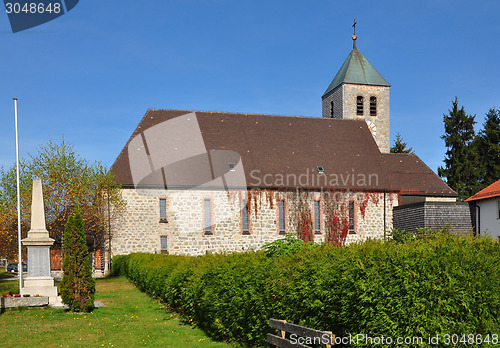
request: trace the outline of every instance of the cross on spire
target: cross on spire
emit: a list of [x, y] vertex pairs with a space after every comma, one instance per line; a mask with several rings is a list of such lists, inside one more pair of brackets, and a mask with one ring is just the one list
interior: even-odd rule
[[357, 23], [355, 19], [354, 18], [354, 22], [352, 26], [354, 29], [354, 35], [352, 36], [353, 42], [353, 48], [356, 48], [356, 41], [357, 37], [356, 32], [356, 25]]

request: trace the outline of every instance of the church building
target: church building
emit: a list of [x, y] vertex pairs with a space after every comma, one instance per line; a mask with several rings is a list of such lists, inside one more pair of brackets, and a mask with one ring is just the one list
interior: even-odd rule
[[390, 154], [390, 85], [356, 47], [356, 36], [353, 49], [322, 96], [322, 117], [285, 116], [205, 111], [148, 109], [112, 167], [127, 205], [125, 215], [113, 224], [112, 255], [144, 252], [195, 255], [260, 249], [264, 244], [283, 237], [287, 233], [293, 233], [307, 241], [341, 244], [386, 237], [395, 224], [395, 213], [400, 219], [399, 223], [408, 217], [399, 207], [435, 204], [453, 204], [458, 194], [452, 190], [415, 154]]

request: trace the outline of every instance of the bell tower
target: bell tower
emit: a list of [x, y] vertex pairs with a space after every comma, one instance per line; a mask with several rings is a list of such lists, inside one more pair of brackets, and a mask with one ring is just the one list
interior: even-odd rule
[[390, 153], [390, 85], [382, 76], [371, 64], [356, 47], [356, 20], [353, 25], [354, 29], [353, 42], [353, 48], [349, 55], [325, 92], [322, 97], [322, 118], [361, 119], [365, 120], [381, 152], [386, 153]]

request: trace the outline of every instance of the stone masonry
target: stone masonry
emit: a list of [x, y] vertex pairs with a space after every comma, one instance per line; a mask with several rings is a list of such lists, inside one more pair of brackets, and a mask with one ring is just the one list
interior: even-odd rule
[[[240, 207], [247, 191], [183, 190], [145, 190], [123, 189], [122, 194], [127, 204], [126, 212], [121, 221], [113, 226], [112, 251], [113, 255], [126, 254], [136, 252], [161, 253], [161, 237], [167, 237], [168, 253], [182, 255], [200, 255], [211, 253], [231, 252], [260, 249], [264, 244], [283, 237], [279, 232], [278, 200], [285, 199], [285, 212], [286, 232], [297, 233], [294, 224], [293, 205], [286, 194], [272, 192], [273, 199], [269, 199], [267, 195], [262, 194], [252, 201], [249, 211], [250, 234], [246, 235], [242, 230], [242, 215]], [[349, 234], [345, 243], [361, 241], [371, 238], [384, 238], [384, 214], [385, 216], [385, 231], [392, 230], [392, 208], [398, 203], [397, 194], [387, 194], [384, 213], [384, 193], [376, 193], [377, 202], [369, 201], [363, 217], [357, 202], [355, 206], [355, 218], [356, 234]], [[212, 227], [212, 234], [207, 235], [204, 230], [204, 203], [205, 199], [210, 199]], [[160, 221], [160, 199], [166, 199], [167, 209], [167, 221]], [[321, 216], [321, 233], [314, 236], [315, 242], [323, 242], [325, 237], [324, 228], [325, 218]], [[311, 209], [314, 199], [319, 199], [320, 194], [316, 193], [311, 196]]]
[[[330, 118], [331, 113], [330, 109], [332, 100], [334, 103], [334, 118], [353, 119], [364, 119], [367, 123], [381, 152], [386, 153], [390, 153], [390, 88], [385, 86], [358, 85], [344, 83], [333, 90], [323, 98], [322, 105], [323, 110], [321, 115], [325, 118]], [[370, 116], [370, 97], [377, 97], [377, 116]], [[363, 96], [364, 105], [363, 109], [364, 111], [363, 115], [357, 115], [357, 96]]]

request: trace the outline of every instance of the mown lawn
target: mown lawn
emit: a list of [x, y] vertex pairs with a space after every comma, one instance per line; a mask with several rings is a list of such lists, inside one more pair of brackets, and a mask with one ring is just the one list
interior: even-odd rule
[[2, 272], [4, 271], [0, 272], [0, 297], [3, 293], [7, 293], [9, 292], [13, 294], [19, 293], [19, 279], [13, 277], [18, 275], [15, 273], [16, 274], [4, 272]]
[[90, 314], [77, 314], [68, 312], [63, 309], [41, 308], [30, 308], [7, 310], [0, 314], [0, 340], [2, 347], [132, 347], [142, 346], [163, 347], [231, 347], [227, 344], [212, 341], [200, 330], [181, 323], [177, 314], [168, 311], [158, 302], [153, 300], [138, 290], [124, 277], [108, 278], [96, 281], [96, 300], [101, 300], [107, 307], [97, 308]]

